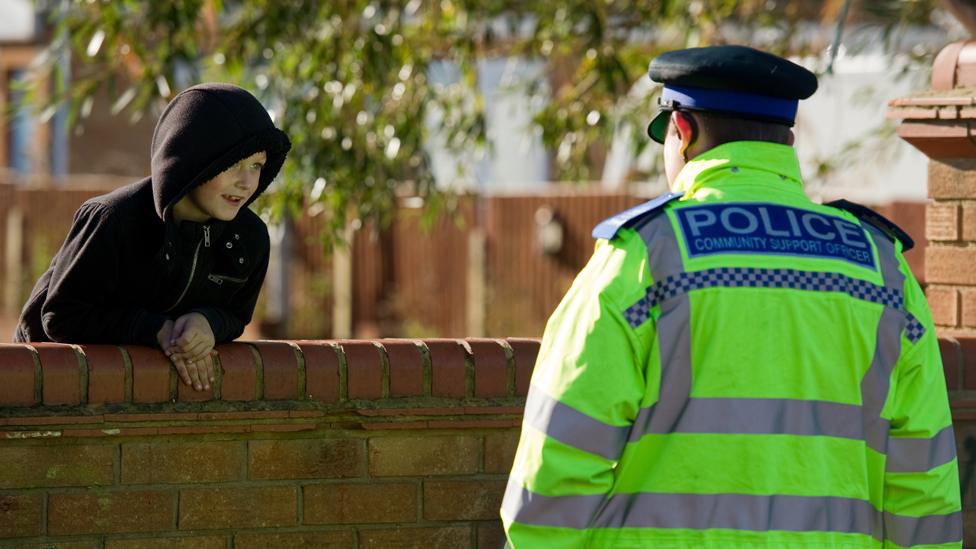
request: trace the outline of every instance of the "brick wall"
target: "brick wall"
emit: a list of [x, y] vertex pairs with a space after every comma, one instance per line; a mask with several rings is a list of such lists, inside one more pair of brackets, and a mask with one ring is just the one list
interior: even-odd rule
[[[471, 339], [463, 340], [265, 341], [219, 345], [220, 372], [209, 394], [184, 390], [160, 351], [136, 346], [0, 345], [0, 548], [63, 549], [214, 549], [284, 547], [349, 547], [500, 548], [503, 538], [497, 514], [514, 451], [529, 378], [539, 344], [535, 339]], [[976, 539], [976, 398], [976, 339], [942, 338], [940, 344], [956, 423], [968, 539]]]
[[528, 378], [539, 344], [533, 340], [305, 341], [238, 343], [218, 346], [221, 368], [211, 392], [202, 394], [184, 389], [159, 351], [134, 346], [0, 345], [0, 547], [78, 549], [329, 547], [499, 548], [503, 540], [497, 512], [514, 451]]

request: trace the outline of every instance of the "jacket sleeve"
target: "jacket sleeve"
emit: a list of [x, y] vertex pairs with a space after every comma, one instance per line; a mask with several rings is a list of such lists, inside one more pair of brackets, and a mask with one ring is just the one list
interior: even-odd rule
[[52, 341], [68, 343], [134, 343], [157, 346], [156, 335], [168, 317], [137, 307], [126, 306], [117, 302], [114, 289], [118, 287], [121, 264], [118, 221], [96, 203], [86, 203], [76, 212], [71, 229], [53, 264], [47, 297], [41, 309], [42, 324], [45, 332]]
[[194, 307], [193, 312], [199, 312], [207, 318], [213, 332], [216, 343], [229, 342], [241, 336], [246, 325], [250, 323], [269, 266], [270, 244], [266, 232], [262, 241], [263, 246], [256, 267], [250, 275], [242, 288], [234, 297], [234, 302], [225, 307], [209, 306]]
[[903, 261], [903, 270], [906, 274], [905, 295], [906, 308], [921, 324], [925, 332], [915, 343], [903, 334], [901, 340], [902, 350], [891, 377], [891, 389], [884, 416], [890, 419], [889, 435], [885, 469], [884, 516], [885, 547], [962, 547], [961, 496], [955, 443], [943, 369], [936, 335], [922, 291]]
[[607, 243], [597, 250], [549, 321], [532, 376], [518, 449], [501, 510], [502, 519], [509, 542], [515, 549], [584, 547], [588, 529], [604, 504], [613, 484], [613, 469], [621, 455], [644, 393], [643, 353], [632, 329], [623, 317], [623, 310], [606, 289], [605, 281], [615, 279], [614, 248]]

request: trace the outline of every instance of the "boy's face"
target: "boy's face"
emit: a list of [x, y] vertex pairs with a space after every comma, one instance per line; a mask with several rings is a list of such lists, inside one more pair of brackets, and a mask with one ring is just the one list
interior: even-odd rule
[[266, 152], [261, 151], [246, 158], [222, 172], [211, 180], [192, 189], [189, 194], [180, 201], [184, 207], [177, 204], [177, 216], [194, 221], [202, 222], [212, 218], [224, 221], [229, 221], [235, 218], [241, 207], [247, 202], [257, 189], [261, 172], [267, 160]]

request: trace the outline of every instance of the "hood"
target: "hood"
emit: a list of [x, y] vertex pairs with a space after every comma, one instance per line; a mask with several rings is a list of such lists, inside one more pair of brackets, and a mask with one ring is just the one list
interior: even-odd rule
[[278, 173], [291, 146], [286, 134], [275, 127], [266, 109], [256, 98], [244, 89], [228, 84], [209, 83], [191, 87], [177, 95], [166, 107], [155, 128], [151, 148], [151, 171], [155, 210], [164, 222], [170, 214], [171, 207], [196, 186], [205, 183], [244, 158], [263, 150], [267, 153], [267, 160], [260, 176], [258, 188], [245, 207], [256, 199], [270, 184]]

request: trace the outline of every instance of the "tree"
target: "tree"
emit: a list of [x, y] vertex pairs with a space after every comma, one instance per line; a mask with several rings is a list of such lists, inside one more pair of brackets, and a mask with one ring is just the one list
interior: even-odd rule
[[[83, 67], [72, 75], [73, 83], [50, 98], [71, 105], [69, 119], [81, 125], [97, 87], [108, 86], [118, 95], [113, 110], [139, 113], [157, 110], [179, 90], [202, 80], [234, 81], [254, 90], [275, 112], [279, 124], [291, 137], [295, 146], [272, 205], [273, 209], [312, 207], [325, 212], [329, 235], [341, 234], [351, 211], [361, 218], [387, 219], [398, 189], [407, 181], [435, 212], [446, 197], [435, 191], [424, 144], [430, 135], [428, 116], [453, 151], [467, 151], [486, 148], [483, 101], [478, 92], [476, 62], [488, 56], [519, 56], [543, 61], [548, 69], [528, 83], [529, 92], [548, 96], [534, 120], [548, 149], [555, 152], [556, 177], [577, 180], [590, 179], [598, 144], [608, 142], [619, 127], [634, 133], [635, 153], [647, 144], [643, 128], [653, 109], [651, 98], [627, 94], [657, 52], [678, 47], [738, 41], [760, 29], [767, 32], [762, 46], [777, 53], [804, 53], [823, 45], [798, 41], [794, 32], [801, 23], [845, 16], [851, 0], [808, 2], [773, 0], [568, 0], [556, 2], [505, 0], [211, 0], [49, 0], [54, 39], [43, 71], [56, 74], [62, 67], [53, 61], [61, 48], [69, 48]], [[906, 23], [928, 23], [936, 0], [879, 0], [853, 4], [850, 16], [888, 31]], [[435, 85], [428, 77], [432, 64], [446, 59], [457, 65], [459, 80], [451, 85]]]

